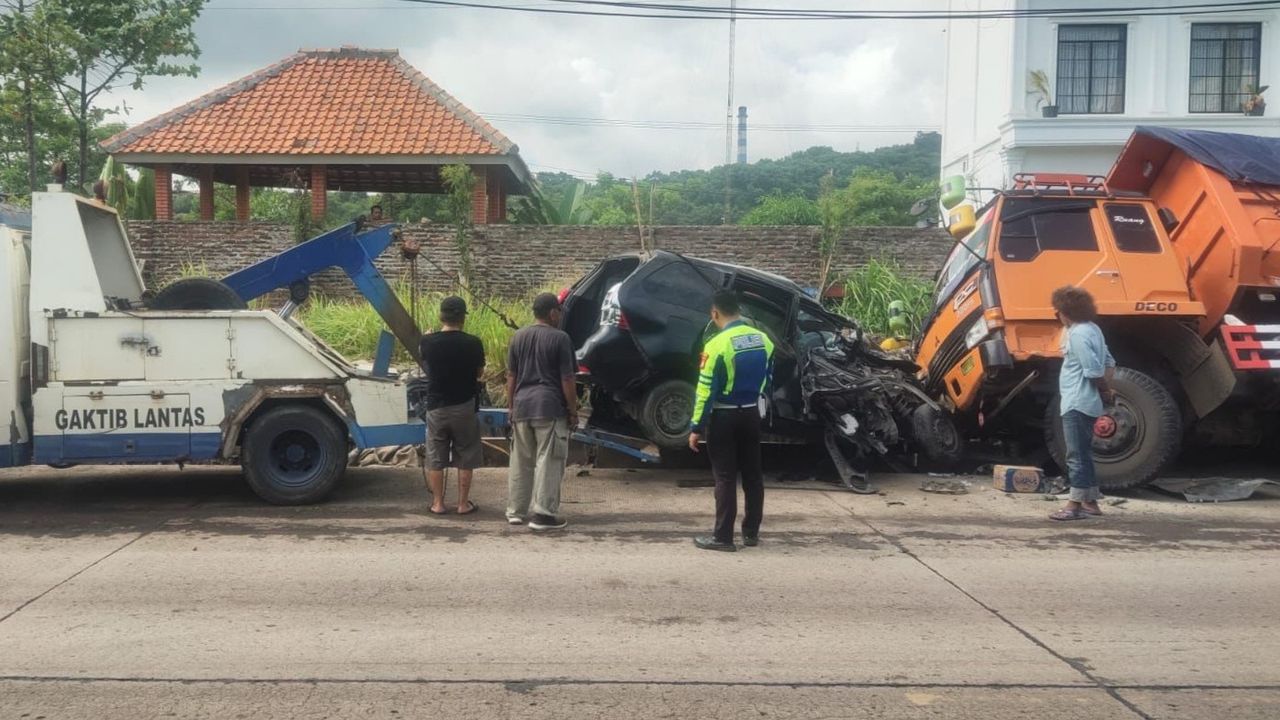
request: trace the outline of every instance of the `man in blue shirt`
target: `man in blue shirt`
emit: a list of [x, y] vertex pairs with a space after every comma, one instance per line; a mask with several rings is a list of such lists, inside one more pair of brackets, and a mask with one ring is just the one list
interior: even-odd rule
[[1056, 289], [1052, 296], [1052, 304], [1060, 321], [1064, 327], [1061, 346], [1063, 362], [1059, 377], [1060, 408], [1066, 448], [1066, 463], [1071, 487], [1067, 505], [1049, 516], [1052, 520], [1063, 521], [1076, 520], [1103, 514], [1098, 505], [1100, 495], [1093, 462], [1092, 443], [1095, 422], [1114, 398], [1108, 382], [1113, 373], [1115, 363], [1107, 347], [1102, 331], [1094, 322], [1097, 314], [1093, 298], [1087, 291], [1071, 286]]

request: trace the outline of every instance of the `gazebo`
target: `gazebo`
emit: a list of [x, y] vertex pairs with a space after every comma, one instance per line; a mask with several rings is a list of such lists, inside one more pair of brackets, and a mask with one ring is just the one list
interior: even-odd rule
[[230, 183], [236, 187], [236, 219], [248, 222], [251, 187], [283, 187], [311, 189], [311, 215], [318, 221], [326, 215], [326, 190], [428, 193], [444, 192], [440, 169], [459, 162], [471, 167], [477, 180], [472, 197], [472, 220], [478, 224], [503, 222], [506, 214], [506, 197], [526, 191], [531, 175], [512, 141], [390, 50], [374, 50], [345, 47], [337, 50], [305, 50], [106, 140], [102, 146], [120, 162], [155, 169], [155, 218], [172, 220], [172, 176], [176, 174], [198, 179], [200, 219], [214, 219], [214, 182]]

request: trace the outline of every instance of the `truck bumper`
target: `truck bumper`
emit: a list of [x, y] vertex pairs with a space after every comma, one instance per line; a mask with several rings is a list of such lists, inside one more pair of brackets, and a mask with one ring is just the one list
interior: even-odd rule
[[1224, 348], [1233, 368], [1242, 371], [1254, 371], [1280, 369], [1280, 325], [1245, 325], [1232, 316], [1228, 316], [1221, 328]]

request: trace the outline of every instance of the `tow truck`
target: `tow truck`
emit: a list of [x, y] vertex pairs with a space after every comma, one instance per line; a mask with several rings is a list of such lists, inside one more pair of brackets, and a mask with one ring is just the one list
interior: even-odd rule
[[[416, 360], [420, 330], [373, 262], [399, 237], [395, 224], [367, 227], [358, 219], [220, 279], [182, 279], [153, 294], [147, 290], [118, 213], [103, 203], [65, 191], [57, 184], [33, 194], [30, 213], [0, 212], [0, 277], [6, 281], [0, 300], [0, 334], [9, 348], [0, 355], [0, 407], [8, 429], [0, 441], [0, 467], [40, 464], [61, 467], [82, 464], [239, 463], [252, 490], [274, 504], [304, 504], [322, 501], [343, 477], [350, 449], [422, 443], [425, 427], [410, 401], [410, 383], [389, 371], [394, 339]], [[311, 275], [336, 266], [346, 274], [387, 323], [372, 370], [361, 370], [298, 322], [293, 313], [307, 300]], [[656, 456], [598, 433], [578, 433], [574, 438], [652, 462]], [[484, 409], [480, 417], [491, 435], [503, 435], [507, 424], [506, 410]], [[249, 302], [287, 289], [289, 298], [280, 309], [250, 309]]]

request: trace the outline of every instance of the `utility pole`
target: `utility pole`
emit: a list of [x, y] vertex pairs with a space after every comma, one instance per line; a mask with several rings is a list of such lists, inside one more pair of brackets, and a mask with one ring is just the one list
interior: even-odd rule
[[722, 224], [730, 224], [731, 212], [733, 157], [734, 104], [734, 78], [736, 34], [736, 10], [737, 0], [730, 0], [729, 33], [728, 87], [726, 108], [725, 145], [724, 167], [725, 171], [725, 197]]

